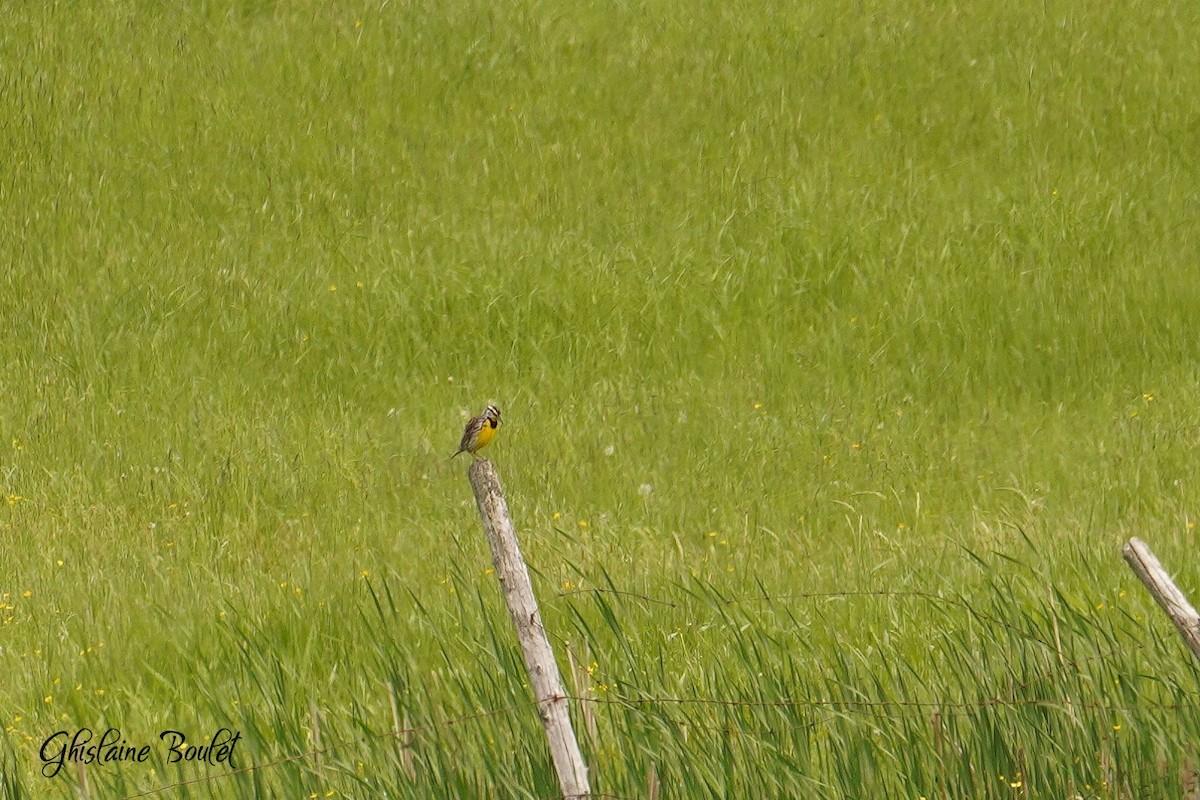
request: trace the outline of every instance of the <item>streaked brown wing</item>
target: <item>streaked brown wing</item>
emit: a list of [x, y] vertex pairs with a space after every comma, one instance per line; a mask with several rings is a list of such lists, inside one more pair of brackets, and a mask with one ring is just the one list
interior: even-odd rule
[[467, 424], [458, 449], [455, 454], [467, 451], [478, 433], [482, 425], [482, 417], [474, 417]]

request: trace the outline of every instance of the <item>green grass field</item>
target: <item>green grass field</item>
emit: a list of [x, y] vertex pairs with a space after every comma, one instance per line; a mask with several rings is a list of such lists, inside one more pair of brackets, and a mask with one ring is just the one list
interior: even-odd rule
[[[1200, 602], [1200, 95], [1200, 9], [1154, 2], [694, 4], [662, 3], [246, 3], [3, 4], [0, 37], [0, 429], [0, 790], [5, 798], [555, 798], [558, 790], [461, 460], [449, 461], [467, 416], [495, 401], [506, 423], [491, 448], [567, 682], [594, 790], [608, 798], [1195, 798], [1200, 792], [1200, 668], [1119, 556], [1127, 537], [1141, 536]], [[47, 779], [38, 750], [52, 733], [89, 728], [155, 747], [146, 763], [74, 765]], [[158, 733], [172, 728], [203, 744], [222, 726], [241, 733], [234, 766], [168, 763]]]

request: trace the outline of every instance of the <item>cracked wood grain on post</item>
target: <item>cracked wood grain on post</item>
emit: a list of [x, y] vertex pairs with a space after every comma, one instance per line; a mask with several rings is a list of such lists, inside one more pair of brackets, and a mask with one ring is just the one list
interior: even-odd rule
[[1192, 607], [1183, 593], [1176, 585], [1146, 544], [1135, 536], [1123, 547], [1123, 557], [1173, 623], [1196, 658], [1200, 660], [1200, 614]]
[[521, 646], [525, 664], [546, 734], [562, 795], [567, 800], [586, 798], [590, 793], [586, 768], [569, 718], [569, 705], [550, 643], [542, 624], [536, 600], [498, 477], [489, 460], [477, 460], [472, 463], [468, 474], [492, 553], [495, 570]]

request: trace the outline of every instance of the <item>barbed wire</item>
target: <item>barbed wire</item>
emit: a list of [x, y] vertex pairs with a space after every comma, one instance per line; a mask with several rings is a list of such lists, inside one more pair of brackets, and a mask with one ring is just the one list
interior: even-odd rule
[[196, 784], [204, 783], [258, 771], [328, 754], [356, 744], [363, 744], [380, 739], [405, 737], [436, 729], [453, 727], [470, 721], [492, 717], [526, 707], [525, 703], [515, 702], [504, 706], [416, 726], [409, 726], [385, 732], [364, 735], [320, 748], [262, 763], [235, 769], [228, 772], [189, 779], [164, 785], [137, 793], [123, 796], [120, 800], [133, 800], [158, 794], [168, 790]]
[[[1036, 642], [1057, 655], [1064, 666], [1078, 670], [1088, 663], [1105, 660], [1122, 649], [1118, 646], [1107, 647], [1083, 658], [1069, 658], [1064, 654], [1057, 627], [1057, 618], [1051, 618], [1052, 629], [1047, 639], [1032, 631], [1015, 625], [982, 610], [963, 599], [922, 590], [846, 590], [823, 592], [805, 592], [771, 595], [766, 593], [729, 598], [715, 598], [724, 606], [739, 605], [752, 602], [779, 602], [795, 600], [814, 600], [862, 597], [889, 598], [908, 598], [957, 607], [982, 622], [996, 625], [1012, 631], [1021, 638]], [[630, 591], [598, 587], [592, 587], [557, 592], [550, 601], [578, 595], [611, 595], [621, 597], [632, 597], [645, 602], [675, 608], [684, 608], [683, 604]], [[1014, 688], [1028, 688], [1031, 684], [1050, 679], [1046, 676], [1015, 684]], [[565, 643], [565, 637], [556, 634], [555, 639]]]
[[[1195, 708], [1194, 704], [1176, 703], [1148, 703], [1137, 705], [1113, 705], [1091, 702], [1054, 701], [1045, 699], [987, 698], [971, 701], [881, 701], [844, 699], [830, 700], [733, 700], [713, 698], [651, 697], [586, 697], [567, 696], [563, 698], [574, 702], [638, 707], [644, 705], [685, 705], [760, 708], [814, 708], [899, 709], [973, 711], [991, 708], [1016, 708], [1037, 707], [1106, 712], [1173, 711]], [[1195, 698], [1200, 702], [1200, 694]]]
[[[905, 598], [918, 599], [937, 604], [942, 603], [961, 608], [982, 621], [997, 624], [1049, 647], [1054, 647], [1051, 643], [1001, 619], [982, 611], [961, 599], [922, 590], [848, 590], [843, 591], [789, 593], [777, 595], [761, 594], [719, 599], [722, 605], [729, 606], [755, 602], [778, 602], [796, 600], [840, 599], [858, 597], [893, 598]], [[556, 592], [555, 599], [584, 594], [610, 594], [616, 596], [633, 597], [643, 601], [673, 608], [681, 608], [682, 604], [629, 591], [596, 587]]]
[[[1178, 711], [1195, 705], [1182, 703], [1151, 703], [1120, 705], [1039, 698], [993, 697], [957, 701], [931, 700], [800, 699], [751, 700], [720, 698], [609, 694], [603, 695], [566, 695], [552, 699], [575, 703], [614, 706], [644, 713], [650, 707], [717, 707], [739, 709], [819, 709], [826, 712], [822, 717], [800, 727], [810, 728], [829, 723], [848, 713], [927, 713], [938, 716], [975, 714], [985, 710], [1019, 709], [1035, 707], [1110, 714]], [[315, 758], [382, 739], [414, 736], [520, 710], [538, 709], [539, 703], [534, 698], [459, 716], [382, 732], [361, 735], [330, 745], [225, 772], [178, 781], [125, 796], [120, 800], [136, 800], [179, 788], [221, 780]], [[708, 598], [726, 606], [757, 602], [775, 602], [863, 597], [916, 599], [961, 608], [982, 622], [999, 625], [1016, 632], [1020, 636], [1061, 653], [1061, 646], [976, 608], [964, 600], [921, 590], [851, 590], [832, 592], [806, 592], [771, 595], [765, 593], [729, 598]], [[557, 592], [553, 600], [588, 594], [624, 597], [677, 609], [686, 605], [630, 591], [608, 588], [588, 588]], [[780, 732], [770, 727], [755, 731], [703, 724], [692, 719], [667, 721], [694, 729], [731, 735], [774, 736]], [[632, 800], [611, 793], [593, 793], [588, 796], [600, 800]], [[1083, 662], [1065, 659], [1063, 666], [1078, 667]], [[1086, 662], [1103, 656], [1090, 656]], [[561, 800], [560, 795], [546, 800]]]

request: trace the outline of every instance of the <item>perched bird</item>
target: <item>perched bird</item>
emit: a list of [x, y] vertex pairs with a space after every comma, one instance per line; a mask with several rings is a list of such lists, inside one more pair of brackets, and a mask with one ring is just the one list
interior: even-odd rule
[[494, 437], [500, 422], [501, 413], [499, 408], [493, 405], [488, 405], [486, 409], [479, 415], [470, 419], [467, 423], [458, 449], [451, 458], [465, 451], [470, 453], [474, 459], [476, 452], [488, 444]]

